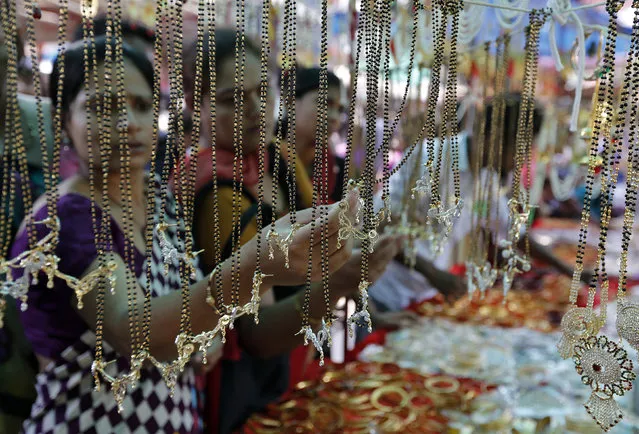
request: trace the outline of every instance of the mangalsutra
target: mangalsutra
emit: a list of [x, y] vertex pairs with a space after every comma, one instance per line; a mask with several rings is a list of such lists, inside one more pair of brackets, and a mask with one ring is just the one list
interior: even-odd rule
[[[639, 49], [639, 14], [635, 12], [631, 42], [618, 111], [615, 116], [611, 116], [614, 85], [614, 52], [617, 38], [616, 27], [617, 12], [622, 3], [610, 1], [606, 6], [610, 16], [609, 33], [604, 60], [604, 68], [609, 68], [602, 79], [603, 105], [599, 107], [598, 116], [595, 120], [595, 130], [604, 134], [604, 167], [602, 171], [602, 213], [597, 263], [590, 288], [587, 309], [594, 314], [594, 290], [597, 281], [601, 281], [601, 300], [600, 315], [592, 320], [601, 327], [605, 323], [608, 298], [608, 278], [605, 266], [606, 244], [613, 197], [620, 163], [628, 106], [632, 103], [631, 118], [629, 125], [628, 168], [628, 186], [622, 233], [622, 250], [620, 262], [620, 284], [617, 307], [617, 329], [620, 337], [626, 340], [633, 347], [637, 346], [636, 332], [639, 327], [636, 315], [637, 307], [634, 303], [626, 304], [627, 256], [636, 207], [637, 151], [635, 147], [637, 104], [633, 97], [639, 85], [637, 77], [638, 68], [634, 59]], [[595, 332], [588, 337], [582, 338], [574, 347], [576, 369], [583, 383], [591, 387], [592, 393], [585, 405], [586, 409], [604, 431], [609, 431], [624, 416], [613, 396], [621, 396], [632, 389], [632, 382], [636, 377], [633, 366], [621, 344], [613, 342], [603, 335], [597, 336]], [[633, 1], [633, 8], [639, 6], [639, 1]]]
[[[530, 177], [530, 165], [533, 134], [534, 94], [537, 80], [540, 30], [549, 14], [545, 11], [532, 10], [530, 17], [530, 23], [527, 29], [526, 50], [526, 62], [523, 83], [524, 88], [520, 105], [513, 175], [513, 195], [509, 202], [509, 225], [507, 239], [499, 241], [499, 246], [503, 249], [502, 256], [506, 261], [502, 271], [504, 295], [510, 290], [515, 275], [530, 270], [530, 263], [528, 251], [527, 227], [530, 220], [532, 208], [529, 202], [530, 196], [526, 188], [522, 190], [521, 179], [523, 165], [527, 164], [527, 173]], [[515, 251], [523, 231], [526, 238], [526, 253], [523, 257]]]
[[[302, 327], [297, 334], [303, 335], [305, 345], [312, 343], [320, 355], [320, 365], [324, 365], [324, 354], [323, 347], [325, 343], [330, 346], [332, 342], [330, 330], [333, 318], [331, 308], [329, 287], [328, 246], [328, 213], [324, 205], [328, 200], [328, 189], [327, 185], [328, 169], [327, 165], [328, 127], [328, 73], [327, 68], [328, 46], [328, 0], [321, 0], [321, 32], [320, 55], [320, 84], [318, 94], [318, 118], [316, 136], [316, 144], [313, 168], [313, 178], [314, 182], [313, 195], [313, 205], [311, 227], [311, 244], [309, 250], [309, 266], [307, 271], [303, 305], [301, 313], [302, 319]], [[326, 312], [321, 321], [321, 327], [317, 334], [313, 331], [310, 321], [311, 280], [313, 272], [313, 247], [316, 230], [315, 222], [319, 212], [320, 220], [320, 262], [322, 282], [322, 286]]]
[[[616, 19], [612, 19], [616, 12], [617, 4], [616, 0], [609, 0], [607, 6], [610, 16], [608, 37], [605, 44], [603, 63], [597, 89], [596, 100], [594, 104], [592, 126], [590, 134], [590, 140], [588, 170], [585, 182], [585, 191], [577, 250], [575, 267], [570, 288], [569, 300], [572, 305], [562, 320], [562, 337], [558, 343], [558, 349], [561, 356], [565, 358], [572, 357], [574, 347], [581, 338], [597, 334], [602, 325], [598, 320], [593, 311], [595, 286], [590, 287], [587, 308], [581, 308], [577, 306], [577, 300], [583, 268], [583, 262], [590, 219], [590, 205], [595, 177], [595, 170], [598, 164], [598, 149], [603, 120], [602, 111], [609, 106], [612, 97], [608, 82], [614, 78], [614, 56], [616, 44]], [[574, 322], [573, 317], [579, 319]]]
[[[279, 180], [279, 169], [281, 150], [281, 144], [286, 134], [287, 150], [287, 172], [288, 204], [291, 221], [291, 226], [287, 234], [279, 234], [275, 228], [276, 212], [273, 213], [271, 227], [267, 233], [266, 240], [269, 247], [269, 259], [274, 260], [275, 249], [279, 249], [285, 259], [285, 267], [289, 269], [289, 249], [297, 232], [303, 225], [296, 223], [296, 143], [295, 113], [296, 83], [296, 34], [297, 14], [296, 1], [286, 0], [284, 7], [284, 23], [282, 45], [282, 63], [280, 79], [280, 93], [279, 114], [275, 144], [275, 163], [273, 173], [272, 198], [274, 211], [277, 203]], [[286, 115], [288, 123], [287, 128], [284, 127], [284, 119]]]
[[[477, 152], [474, 163], [474, 173], [475, 177], [473, 201], [471, 205], [471, 219], [472, 236], [470, 250], [466, 264], [466, 277], [468, 292], [471, 297], [478, 288], [482, 296], [493, 283], [490, 275], [485, 275], [486, 269], [482, 270], [479, 269], [484, 247], [482, 240], [485, 231], [483, 230], [485, 222], [489, 218], [488, 209], [484, 210], [484, 204], [489, 205], [481, 200], [486, 191], [481, 188], [481, 178], [480, 174], [483, 166], [486, 136], [486, 110], [488, 95], [490, 52], [491, 43], [487, 41], [484, 45], [484, 62], [483, 85], [481, 97], [483, 105], [478, 118]], [[501, 44], [497, 43], [495, 58], [499, 61]], [[490, 263], [485, 263], [484, 267], [490, 268]]]
[[[6, 280], [0, 292], [0, 297], [10, 294], [19, 294], [22, 301], [22, 309], [27, 308], [26, 299], [29, 286], [29, 272], [44, 265], [40, 254], [44, 246], [41, 239], [39, 247], [32, 212], [32, 193], [28, 182], [22, 187], [23, 199], [23, 206], [26, 211], [26, 227], [28, 243], [28, 249], [19, 261], [15, 259], [9, 261], [5, 259], [8, 252], [11, 236], [13, 209], [16, 197], [16, 181], [18, 177], [24, 182], [30, 180], [27, 165], [27, 159], [20, 110], [18, 102], [18, 62], [19, 56], [17, 42], [18, 32], [16, 18], [16, 2], [9, 2], [2, 7], [3, 27], [8, 54], [7, 71], [7, 99], [5, 132], [12, 130], [12, 134], [6, 134], [7, 138], [3, 158], [5, 167], [3, 185], [2, 198], [7, 197], [7, 185], [9, 189], [9, 212], [5, 221], [5, 213], [3, 208], [2, 226], [3, 250], [0, 254], [0, 271], [7, 273]], [[30, 270], [24, 272], [23, 278], [13, 282], [10, 272], [12, 264], [21, 263]], [[28, 36], [33, 36], [33, 21], [36, 17], [33, 9], [28, 21]], [[46, 141], [41, 145], [48, 152]], [[0, 320], [5, 312], [0, 309]], [[41, 115], [41, 102], [38, 98], [40, 110], [39, 115]], [[51, 237], [49, 241], [53, 241], [55, 237]], [[51, 246], [47, 246], [47, 250], [51, 250]], [[44, 127], [39, 124], [40, 130]]]
[[[270, 55], [269, 32], [269, 22], [270, 2], [266, 0], [262, 1], [261, 22], [261, 42], [260, 75], [261, 79], [260, 92], [260, 133], [258, 165], [259, 165], [258, 204], [256, 219], [257, 223], [256, 252], [256, 265], [252, 283], [251, 298], [249, 302], [244, 306], [244, 310], [248, 313], [253, 315], [255, 323], [259, 324], [259, 309], [261, 301], [260, 292], [265, 277], [271, 277], [262, 272], [261, 261], [261, 252], [263, 221], [264, 185], [265, 161], [267, 129], [267, 124], [266, 120], [267, 112], [268, 90], [268, 60]], [[285, 254], [288, 264], [288, 249]], [[274, 205], [273, 203], [273, 213], [275, 213]]]

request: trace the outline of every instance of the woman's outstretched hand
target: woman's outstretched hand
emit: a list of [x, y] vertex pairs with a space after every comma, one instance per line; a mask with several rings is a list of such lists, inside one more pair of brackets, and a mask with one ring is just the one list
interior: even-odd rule
[[[327, 270], [330, 275], [342, 267], [351, 257], [353, 246], [351, 239], [342, 240], [338, 249], [338, 236], [340, 228], [339, 214], [341, 210], [339, 203], [322, 207], [313, 215], [313, 209], [302, 210], [295, 213], [295, 222], [301, 226], [296, 230], [288, 248], [289, 264], [287, 269], [285, 254], [277, 247], [273, 248], [274, 257], [270, 260], [267, 236], [271, 227], [267, 227], [263, 230], [261, 248], [261, 263], [264, 274], [272, 275], [264, 280], [270, 284], [286, 286], [300, 285], [306, 282], [309, 266], [311, 271], [310, 278], [311, 282], [321, 281], [322, 275], [322, 228], [324, 232], [327, 261]], [[275, 222], [275, 229], [278, 234], [286, 238], [291, 231], [292, 223], [290, 214], [283, 217]], [[356, 198], [352, 195], [347, 198], [349, 206], [346, 212], [348, 217], [353, 222], [355, 218]]]

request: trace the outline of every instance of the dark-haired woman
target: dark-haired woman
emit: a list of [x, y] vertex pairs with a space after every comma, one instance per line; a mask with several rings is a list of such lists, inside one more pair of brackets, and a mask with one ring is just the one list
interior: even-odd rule
[[[153, 118], [153, 68], [147, 58], [124, 45], [124, 91], [127, 115], [127, 144], [130, 148], [130, 165], [126, 173], [121, 165], [117, 129], [118, 114], [112, 110], [116, 94], [105, 95], [108, 104], [102, 104], [104, 127], [111, 129], [111, 142], [107, 144], [111, 153], [108, 173], [104, 174], [97, 158], [100, 148], [96, 140], [87, 143], [87, 128], [97, 131], [96, 108], [102, 92], [85, 82], [84, 43], [69, 46], [66, 55], [62, 98], [53, 100], [54, 106], [62, 110], [64, 131], [82, 163], [78, 174], [62, 183], [58, 189], [59, 242], [56, 249], [60, 272], [79, 278], [96, 269], [99, 264], [93, 233], [89, 177], [94, 176], [96, 190], [107, 189], [110, 211], [110, 231], [113, 247], [109, 256], [117, 264], [115, 293], [104, 298], [104, 360], [114, 362], [106, 370], [112, 377], [126, 373], [132, 350], [128, 317], [129, 309], [142, 309], [145, 286], [151, 291], [150, 353], [158, 360], [167, 361], [176, 359], [175, 338], [179, 330], [180, 314], [179, 270], [172, 265], [166, 278], [163, 272], [158, 238], [154, 239], [152, 264], [145, 263], [146, 252], [145, 237], [147, 192], [156, 196], [155, 223], [159, 221], [159, 183], [148, 178], [145, 170], [152, 154]], [[53, 288], [47, 288], [45, 275], [30, 287], [28, 309], [21, 315], [25, 331], [36, 352], [40, 365], [36, 388], [37, 400], [23, 429], [29, 433], [110, 432], [122, 433], [197, 432], [197, 404], [193, 398], [194, 366], [190, 365], [180, 376], [173, 397], [156, 368], [144, 368], [138, 386], [127, 394], [120, 414], [110, 390], [95, 391], [91, 374], [97, 306], [95, 291], [84, 296], [84, 309], [78, 309], [73, 292], [64, 281], [55, 279]], [[193, 331], [213, 330], [220, 316], [206, 303], [207, 281], [206, 277], [191, 286], [191, 315]], [[131, 272], [139, 279], [134, 288], [127, 288], [122, 203], [126, 200], [132, 204], [134, 261]], [[254, 242], [249, 240], [240, 253], [240, 304], [249, 301], [257, 250]], [[281, 255], [265, 263], [264, 272], [278, 275], [278, 280], [295, 284], [303, 282], [306, 268], [293, 261], [290, 269], [285, 269]], [[174, 200], [170, 196], [166, 203], [166, 223], [172, 224], [165, 234], [171, 243], [178, 245]], [[104, 77], [106, 41], [99, 37], [94, 46], [98, 77]], [[223, 288], [210, 288], [230, 296], [231, 264], [227, 261], [219, 266]], [[307, 223], [294, 240], [294, 248], [298, 255], [309, 248], [310, 228]], [[12, 249], [13, 257], [29, 249], [27, 233], [22, 229]], [[351, 255], [347, 248], [335, 252], [330, 267], [338, 267]], [[46, 207], [41, 199], [34, 206], [34, 217], [37, 222], [46, 217]], [[328, 229], [332, 235], [338, 228], [336, 212], [332, 209]], [[119, 186], [123, 176], [131, 187], [131, 197], [125, 197]], [[61, 65], [56, 63], [51, 82], [52, 89], [56, 89]], [[138, 305], [129, 307], [127, 291], [136, 291]], [[219, 356], [219, 341], [208, 355], [213, 363]], [[97, 200], [96, 217], [99, 222], [105, 204]], [[44, 237], [48, 230], [38, 225], [37, 238]], [[151, 268], [151, 281], [147, 283], [143, 269]], [[310, 222], [309, 214], [299, 213], [303, 223]], [[314, 263], [313, 279], [318, 278], [319, 265]], [[91, 146], [97, 162], [91, 164], [89, 150]], [[283, 219], [277, 223], [285, 229], [290, 223]], [[264, 289], [271, 283], [266, 279]]]
[[[303, 291], [298, 287], [277, 281], [273, 291], [268, 291], [262, 299], [259, 325], [255, 325], [251, 318], [239, 318], [225, 348], [225, 356], [209, 377], [209, 433], [229, 433], [241, 426], [251, 414], [262, 409], [284, 393], [288, 385], [288, 353], [303, 343], [303, 337], [295, 334], [302, 328], [301, 310]], [[207, 67], [203, 69], [201, 150], [198, 160], [194, 232], [197, 248], [204, 249], [201, 264], [205, 271], [214, 265], [215, 240], [209, 234], [216, 206], [220, 209], [221, 245], [224, 257], [229, 255], [233, 246], [231, 238], [233, 194], [234, 125], [235, 54], [236, 30], [218, 29], [215, 33], [216, 88], [211, 89]], [[260, 129], [260, 90], [267, 85], [269, 90], [266, 112], [270, 141], [273, 122], [272, 116], [274, 100], [270, 83], [262, 83], [260, 75], [260, 49], [247, 41], [244, 83], [239, 84], [244, 96], [244, 111], [242, 117], [243, 183], [239, 185], [242, 214], [240, 244], [250, 240], [257, 231], [256, 219], [258, 186], [260, 179], [258, 168]], [[360, 256], [355, 253], [345, 266], [332, 275], [330, 283], [332, 304], [358, 287]], [[392, 238], [384, 238], [371, 258], [371, 279], [382, 273], [387, 258], [394, 255], [399, 244]], [[272, 212], [287, 213], [284, 196], [280, 193], [274, 202], [271, 194], [272, 178], [267, 172], [264, 176], [265, 192], [264, 221], [270, 222]], [[185, 85], [189, 106], [193, 106], [196, 44], [192, 44], [187, 51], [185, 62]], [[312, 291], [310, 315], [314, 324], [318, 324], [325, 310], [321, 287], [314, 287]], [[211, 125], [210, 92], [214, 92], [216, 136], [210, 138]], [[211, 153], [214, 145], [217, 164], [217, 179], [212, 181]], [[204, 54], [209, 53], [209, 36], [204, 43]], [[217, 182], [218, 194], [214, 195], [213, 182]], [[267, 154], [267, 167], [274, 164]], [[307, 201], [298, 210], [312, 205]], [[309, 260], [307, 251], [302, 260]], [[201, 64], [208, 65], [206, 57]], [[291, 253], [291, 260], [298, 260]], [[284, 208], [273, 209], [276, 205]]]

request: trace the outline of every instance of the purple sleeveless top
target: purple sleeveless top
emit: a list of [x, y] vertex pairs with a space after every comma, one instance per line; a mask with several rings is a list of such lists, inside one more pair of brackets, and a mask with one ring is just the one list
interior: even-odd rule
[[[95, 335], [75, 310], [75, 294], [62, 280], [56, 279], [52, 290], [46, 287], [47, 279], [43, 276], [36, 285], [32, 285], [28, 294], [28, 309], [21, 314], [25, 332], [36, 353], [53, 360], [37, 378], [37, 399], [23, 428], [25, 433], [130, 433], [188, 433], [199, 432], [198, 425], [197, 403], [194, 394], [195, 377], [192, 368], [188, 366], [178, 381], [173, 398], [157, 369], [153, 367], [143, 369], [138, 387], [126, 395], [123, 412], [119, 413], [110, 389], [102, 387], [100, 392], [95, 391], [91, 373], [95, 344]], [[97, 257], [89, 198], [76, 194], [66, 194], [59, 199], [58, 212], [61, 228], [56, 254], [60, 258], [59, 271], [74, 277], [80, 277]], [[165, 277], [159, 240], [154, 239], [151, 269], [152, 282], [150, 286], [153, 296], [160, 296], [180, 288], [179, 271], [173, 266]], [[107, 370], [112, 376], [128, 370], [128, 359], [119, 355], [104, 341], [104, 361], [116, 361]], [[114, 219], [111, 219], [113, 250], [124, 258], [124, 234]], [[144, 255], [135, 248], [134, 271], [141, 285], [146, 285], [146, 264]], [[11, 252], [14, 257], [28, 249], [27, 235], [24, 230], [17, 237]], [[176, 223], [175, 202], [169, 199], [165, 221], [170, 224]], [[176, 228], [170, 225], [166, 236], [175, 245], [180, 246]], [[35, 221], [43, 220], [46, 216], [46, 206], [36, 211]], [[43, 226], [37, 226], [38, 240], [45, 236], [48, 230]], [[161, 200], [156, 194], [156, 211], [160, 210]], [[96, 216], [100, 222], [101, 210], [96, 207]]]

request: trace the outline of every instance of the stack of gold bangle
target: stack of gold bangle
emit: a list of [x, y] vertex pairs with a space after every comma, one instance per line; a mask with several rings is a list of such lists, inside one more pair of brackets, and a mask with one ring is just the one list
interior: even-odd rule
[[447, 420], [440, 411], [449, 408], [460, 408], [488, 389], [487, 385], [471, 380], [461, 380], [447, 375], [425, 376], [389, 363], [368, 363], [354, 362], [341, 367], [328, 367], [319, 380], [300, 382], [285, 401], [269, 408], [266, 414], [255, 415], [249, 421], [244, 432], [268, 434], [274, 432], [293, 433], [363, 433], [375, 429], [381, 432], [394, 432], [430, 434], [447, 432]]

